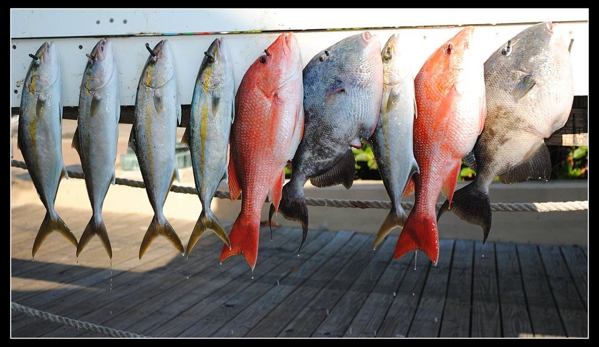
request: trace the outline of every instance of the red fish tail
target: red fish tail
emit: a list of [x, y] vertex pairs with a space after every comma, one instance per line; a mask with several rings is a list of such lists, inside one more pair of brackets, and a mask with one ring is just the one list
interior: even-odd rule
[[229, 235], [230, 247], [225, 244], [223, 247], [220, 258], [220, 262], [232, 256], [242, 254], [250, 266], [253, 271], [256, 264], [258, 252], [260, 227], [259, 222], [257, 223], [244, 218], [240, 215], [235, 222]]
[[397, 242], [394, 254], [394, 259], [398, 259], [410, 251], [415, 251], [420, 250], [424, 252], [433, 263], [436, 266], [439, 255], [439, 241], [437, 225], [435, 216], [430, 216], [419, 214], [416, 212], [412, 211], [408, 218]]

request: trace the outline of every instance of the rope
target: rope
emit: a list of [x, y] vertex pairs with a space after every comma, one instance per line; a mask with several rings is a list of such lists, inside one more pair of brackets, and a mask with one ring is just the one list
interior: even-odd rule
[[135, 337], [142, 338], [147, 336], [140, 335], [118, 330], [107, 328], [94, 324], [75, 320], [61, 316], [38, 310], [12, 302], [11, 303], [12, 310], [24, 313], [30, 316], [65, 325], [77, 328], [78, 330], [82, 329], [96, 332], [115, 337]]
[[[558, 212], [588, 210], [588, 201], [569, 201], [565, 202], [524, 203], [491, 203], [491, 211], [496, 212]], [[364, 209], [368, 208], [391, 209], [391, 201], [369, 200], [347, 200], [320, 198], [314, 198], [306, 197], [306, 204], [312, 206], [348, 208], [360, 208]], [[116, 184], [125, 185], [138, 188], [145, 188], [145, 182], [120, 178], [116, 178]], [[197, 195], [197, 191], [195, 187], [182, 186], [172, 185], [170, 190], [178, 193], [193, 194]], [[67, 170], [69, 178], [74, 178], [85, 179], [82, 172]], [[214, 197], [225, 199], [230, 199], [229, 192], [223, 191], [217, 191]], [[412, 210], [414, 202], [402, 202], [401, 205], [405, 211]], [[27, 169], [25, 163], [21, 161], [12, 160], [12, 166]], [[439, 209], [443, 203], [437, 203], [436, 208]]]

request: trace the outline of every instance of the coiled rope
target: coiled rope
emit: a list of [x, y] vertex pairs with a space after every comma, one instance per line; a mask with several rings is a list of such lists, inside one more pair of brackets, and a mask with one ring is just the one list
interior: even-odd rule
[[[491, 203], [491, 212], [557, 212], [588, 210], [588, 201], [568, 201], [564, 202], [521, 203]], [[391, 209], [391, 202], [378, 200], [349, 200], [306, 197], [306, 204], [312, 206], [350, 208], [365, 208]], [[143, 181], [132, 180], [128, 179], [116, 178], [116, 184], [146, 189]], [[170, 190], [178, 193], [193, 194], [197, 195], [197, 191], [195, 187], [182, 186], [172, 185]], [[83, 179], [84, 176], [82, 172], [67, 170], [68, 177]], [[229, 192], [225, 191], [217, 191], [214, 197], [226, 199], [230, 198]], [[21, 161], [12, 160], [12, 166], [27, 169], [25, 163]], [[414, 202], [402, 202], [401, 204], [404, 210], [412, 210]], [[439, 209], [443, 203], [437, 203], [436, 208]]]
[[131, 333], [119, 330], [107, 328], [94, 324], [75, 320], [61, 316], [45, 312], [12, 302], [11, 303], [11, 308], [16, 311], [21, 312], [30, 316], [65, 325], [77, 328], [78, 330], [82, 329], [96, 332], [115, 337], [136, 337], [141, 338], [146, 336]]

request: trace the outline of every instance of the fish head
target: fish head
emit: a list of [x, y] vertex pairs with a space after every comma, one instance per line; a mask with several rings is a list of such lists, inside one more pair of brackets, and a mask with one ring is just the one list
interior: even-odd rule
[[232, 59], [227, 45], [224, 38], [220, 37], [213, 40], [208, 49], [204, 52], [204, 56], [200, 68], [200, 74], [199, 78], [205, 90], [210, 91], [218, 90], [224, 86], [231, 85], [230, 80], [234, 86], [233, 70], [231, 69]]
[[143, 71], [142, 80], [145, 85], [150, 88], [155, 89], [161, 88], [175, 77], [175, 71], [173, 58], [173, 54], [169, 40], [160, 40], [153, 49], [150, 49], [148, 44], [145, 45], [150, 53]]
[[52, 87], [55, 83], [59, 82], [60, 76], [60, 60], [57, 45], [53, 42], [44, 42], [37, 51], [35, 55], [30, 55], [32, 58], [25, 87], [32, 93], [38, 93]]
[[244, 79], [248, 79], [257, 85], [264, 95], [271, 97], [279, 90], [290, 81], [294, 81], [302, 78], [302, 62], [300, 46], [295, 35], [291, 32], [287, 32], [279, 35], [275, 41], [256, 59], [244, 75]]
[[84, 88], [90, 91], [96, 91], [106, 86], [112, 79], [116, 77], [116, 57], [113, 50], [113, 45], [111, 40], [103, 38], [96, 43], [90, 54], [87, 55], [88, 60], [85, 72], [88, 78], [84, 78]]
[[[368, 138], [375, 128], [379, 113], [383, 86], [383, 66], [380, 40], [372, 33], [366, 31], [345, 38], [316, 54], [308, 63], [303, 70], [304, 91], [304, 106], [307, 123], [316, 118], [343, 117], [338, 120], [343, 123], [348, 132], [358, 132], [360, 137]], [[352, 135], [351, 142], [356, 138]]]
[[413, 82], [413, 77], [410, 66], [411, 64], [405, 49], [400, 48], [401, 43], [399, 33], [393, 33], [388, 39], [382, 49], [383, 74], [384, 84], [388, 86], [394, 86], [404, 82]]

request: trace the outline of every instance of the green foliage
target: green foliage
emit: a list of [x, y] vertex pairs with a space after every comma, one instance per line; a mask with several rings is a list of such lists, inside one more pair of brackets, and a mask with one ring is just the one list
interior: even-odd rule
[[586, 179], [588, 174], [588, 146], [572, 146], [564, 149], [565, 154], [563, 159], [554, 166], [552, 170], [552, 178], [561, 179]]

